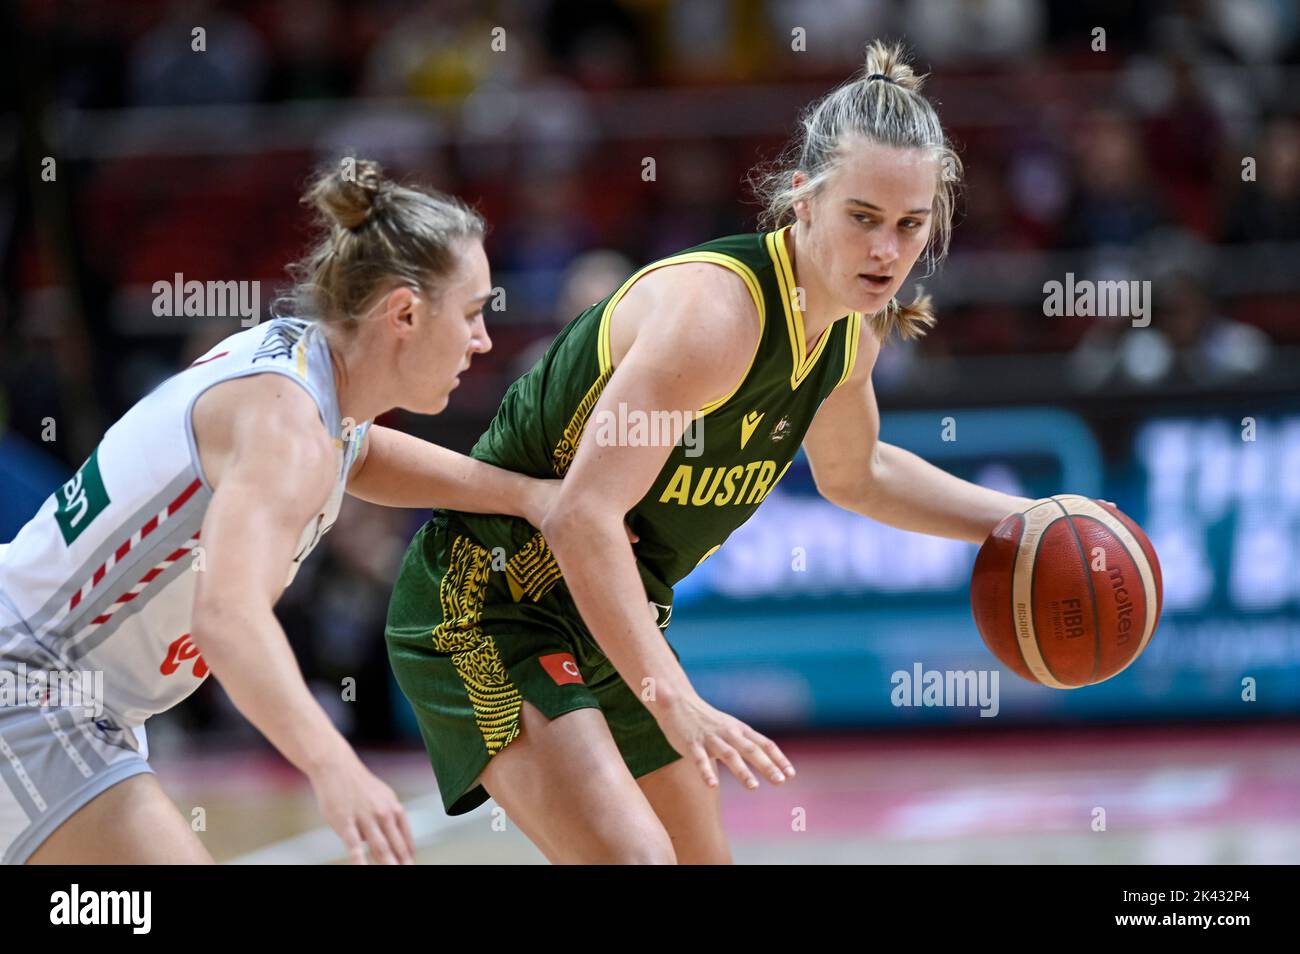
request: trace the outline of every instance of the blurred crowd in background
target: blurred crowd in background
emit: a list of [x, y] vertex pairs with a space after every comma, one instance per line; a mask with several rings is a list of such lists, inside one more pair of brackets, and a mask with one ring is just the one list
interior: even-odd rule
[[[452, 0], [443, 2], [53, 0], [8, 6], [3, 24], [11, 105], [1, 139], [0, 454], [58, 480], [81, 462], [105, 428], [151, 387], [238, 327], [238, 320], [155, 317], [150, 288], [158, 280], [260, 280], [264, 309], [310, 234], [298, 197], [312, 169], [346, 154], [379, 159], [391, 175], [430, 184], [475, 202], [490, 222], [488, 252], [506, 307], [487, 315], [495, 344], [438, 419], [386, 421], [464, 451], [475, 441], [509, 383], [532, 364], [558, 328], [643, 263], [716, 236], [754, 230], [759, 209], [744, 184], [749, 171], [777, 157], [806, 102], [857, 72], [867, 40], [894, 36], [908, 43], [967, 171], [949, 263], [920, 282], [935, 296], [941, 321], [920, 343], [885, 348], [875, 378], [883, 407], [1010, 402], [1057, 404], [1294, 387], [1300, 332], [1300, 10], [1292, 0], [1179, 0], [1046, 3], [1035, 0]], [[281, 608], [304, 667], [328, 702], [346, 674], [367, 688], [353, 705], [330, 704], [360, 739], [391, 738], [396, 711], [379, 634], [396, 562], [422, 516], [351, 504]], [[1043, 282], [1079, 278], [1151, 281], [1153, 323], [1139, 332], [1124, 319], [1046, 317]], [[192, 725], [237, 726], [212, 685], [177, 717]], [[60, 422], [57, 441], [41, 440], [45, 420]], [[43, 157], [56, 158], [55, 181], [41, 179]]]

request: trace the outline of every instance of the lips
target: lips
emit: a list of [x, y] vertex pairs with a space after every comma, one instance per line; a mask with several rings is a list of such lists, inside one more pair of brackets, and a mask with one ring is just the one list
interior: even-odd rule
[[892, 283], [893, 277], [889, 275], [884, 275], [865, 273], [861, 273], [857, 276], [868, 286], [876, 290], [884, 290]]

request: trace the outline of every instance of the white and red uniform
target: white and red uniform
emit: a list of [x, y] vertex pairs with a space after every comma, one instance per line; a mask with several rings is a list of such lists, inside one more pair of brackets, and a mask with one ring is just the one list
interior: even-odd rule
[[195, 586], [204, 559], [200, 528], [213, 491], [203, 474], [195, 443], [191, 414], [195, 400], [210, 387], [235, 378], [266, 373], [284, 375], [308, 391], [339, 451], [336, 485], [318, 515], [303, 530], [286, 583], [336, 519], [347, 478], [369, 423], [343, 421], [339, 410], [331, 361], [321, 329], [306, 320], [277, 319], [227, 338], [186, 369], [163, 382], [115, 423], [72, 479], [60, 486], [10, 544], [0, 547], [0, 678], [23, 663], [28, 669], [102, 672], [103, 715], [88, 718], [81, 709], [14, 704], [0, 705], [0, 861], [19, 864], [63, 821], [110, 785], [148, 769], [144, 720], [171, 707], [198, 689], [209, 670], [189, 638]]

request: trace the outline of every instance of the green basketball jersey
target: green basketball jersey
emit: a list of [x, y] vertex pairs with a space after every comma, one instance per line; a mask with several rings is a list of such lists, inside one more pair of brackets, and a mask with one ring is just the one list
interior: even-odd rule
[[[665, 432], [643, 412], [620, 410], [618, 419], [588, 421], [611, 374], [610, 320], [617, 304], [635, 281], [653, 269], [684, 262], [710, 262], [727, 268], [742, 278], [753, 297], [761, 323], [761, 337], [745, 376], [732, 392], [700, 409], [694, 432], [675, 446], [649, 492], [631, 510], [626, 520], [640, 539], [633, 547], [649, 600], [661, 604], [660, 625], [665, 625], [674, 584], [715, 551], [755, 510], [786, 473], [822, 401], [848, 377], [854, 365], [862, 316], [855, 312], [829, 326], [808, 354], [793, 273], [782, 230], [718, 238], [648, 265], [629, 277], [610, 297], [589, 307], [563, 329], [539, 363], [510, 387], [494, 420], [471, 452], [476, 459], [536, 477], [563, 477], [582, 440], [617, 438], [635, 441]], [[517, 518], [457, 513], [456, 517], [487, 548], [503, 547], [511, 590], [517, 599], [539, 599], [562, 581], [558, 566], [540, 534]], [[700, 335], [709, 335], [709, 315], [699, 315]]]

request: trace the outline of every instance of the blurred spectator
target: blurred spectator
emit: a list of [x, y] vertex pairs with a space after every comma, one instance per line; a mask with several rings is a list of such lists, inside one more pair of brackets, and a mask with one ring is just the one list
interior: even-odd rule
[[[474, 91], [493, 71], [511, 69], [518, 58], [509, 54], [512, 48], [526, 43], [526, 31], [491, 20], [472, 0], [445, 0], [440, 3], [410, 7], [396, 18], [370, 49], [365, 63], [362, 91], [364, 95], [378, 97], [406, 96], [434, 100], [465, 96]], [[505, 51], [493, 50], [494, 32], [498, 28], [505, 31], [498, 38], [505, 46]]]
[[[766, 0], [767, 18], [775, 51], [773, 58], [799, 72], [823, 74], [832, 71], [854, 72], [862, 67], [867, 37], [892, 35], [898, 30], [895, 9], [887, 0]], [[793, 31], [797, 26], [805, 30], [804, 49], [796, 53], [792, 49]]]
[[1234, 164], [1233, 171], [1238, 179], [1234, 201], [1226, 216], [1222, 231], [1222, 238], [1228, 242], [1300, 242], [1300, 128], [1295, 119], [1287, 117], [1273, 120], [1266, 128], [1256, 151], [1256, 181], [1240, 181], [1241, 164]]
[[1206, 20], [1241, 61], [1253, 63], [1277, 62], [1295, 54], [1300, 40], [1300, 11], [1292, 0], [1208, 0], [1205, 5], [1208, 16]]
[[331, 98], [347, 94], [352, 77], [339, 46], [350, 39], [334, 0], [278, 0], [273, 9], [275, 35], [267, 97], [273, 100]]
[[1213, 170], [1222, 146], [1221, 127], [1217, 114], [1202, 95], [1200, 75], [1186, 58], [1178, 56], [1169, 59], [1165, 65], [1169, 71], [1170, 93], [1159, 112], [1146, 120], [1148, 160], [1160, 173], [1162, 185], [1183, 224], [1208, 234], [1213, 229], [1213, 209], [1205, 200], [1205, 184], [1213, 179]]
[[1104, 245], [1134, 245], [1164, 221], [1165, 213], [1147, 166], [1141, 142], [1132, 121], [1115, 113], [1101, 112], [1092, 114], [1079, 124], [1076, 135], [1078, 182], [1062, 227], [1058, 244], [1067, 248], [1086, 248]]
[[[557, 65], [564, 64], [563, 72], [571, 76], [583, 87], [590, 90], [616, 89], [635, 85], [648, 79], [649, 53], [646, 41], [649, 32], [634, 11], [639, 5], [600, 0], [552, 0], [546, 7], [540, 26], [548, 54]], [[713, 5], [707, 1], [690, 3], [691, 7], [708, 8]]]
[[1037, 48], [1042, 39], [1045, 26], [1045, 5], [1035, 0], [915, 0], [903, 7], [902, 32], [916, 44], [919, 53], [937, 65], [958, 66], [1006, 62], [1026, 55]]
[[637, 223], [644, 258], [648, 261], [669, 255], [713, 238], [745, 231], [747, 227], [741, 217], [742, 209], [734, 198], [740, 176], [734, 175], [725, 151], [713, 142], [673, 144], [658, 155], [657, 172], [658, 182], [642, 184], [654, 195], [650, 220]]
[[[257, 101], [260, 96], [268, 66], [264, 43], [255, 29], [236, 13], [208, 0], [186, 0], [172, 4], [164, 19], [137, 41], [131, 52], [130, 73], [131, 101], [138, 106], [186, 106]], [[196, 51], [194, 31], [201, 28], [204, 49]]]
[[[554, 329], [556, 333], [584, 310], [609, 295], [637, 269], [632, 261], [617, 251], [606, 249], [597, 249], [580, 255], [570, 263], [563, 273], [561, 288], [553, 313]], [[522, 350], [515, 361], [512, 380], [526, 373], [544, 354], [554, 339], [554, 333], [547, 333]]]
[[594, 231], [582, 212], [583, 184], [575, 174], [544, 174], [529, 168], [516, 180], [509, 220], [500, 224], [494, 247], [493, 266], [510, 274], [508, 311], [513, 320], [537, 321], [548, 315], [560, 292], [563, 270], [577, 256], [595, 244]]
[[1184, 273], [1171, 276], [1156, 288], [1156, 306], [1166, 336], [1175, 355], [1175, 371], [1185, 383], [1215, 385], [1258, 374], [1270, 360], [1271, 344], [1267, 335], [1258, 328], [1232, 320], [1221, 313], [1203, 276]]
[[1073, 379], [1082, 388], [1095, 389], [1114, 384], [1145, 386], [1214, 387], [1259, 374], [1271, 361], [1271, 342], [1260, 329], [1232, 320], [1220, 312], [1207, 279], [1212, 263], [1208, 248], [1172, 239], [1179, 260], [1167, 266], [1153, 284], [1152, 320], [1150, 327], [1136, 328], [1125, 318], [1072, 319], [1094, 323], [1068, 360]]

